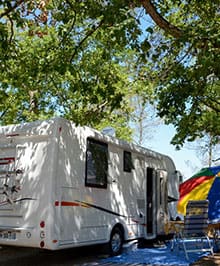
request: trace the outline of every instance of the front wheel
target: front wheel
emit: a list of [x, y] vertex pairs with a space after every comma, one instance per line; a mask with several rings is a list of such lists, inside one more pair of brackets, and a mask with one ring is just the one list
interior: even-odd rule
[[111, 234], [110, 238], [109, 247], [110, 255], [113, 256], [119, 255], [122, 251], [123, 243], [123, 234], [121, 229], [117, 227], [115, 228], [114, 228]]

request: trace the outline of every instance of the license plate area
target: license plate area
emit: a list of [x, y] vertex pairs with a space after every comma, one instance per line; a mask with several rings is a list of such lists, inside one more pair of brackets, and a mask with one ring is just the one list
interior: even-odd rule
[[3, 239], [8, 240], [6, 239], [11, 240], [16, 240], [16, 232], [14, 231], [0, 231], [0, 239]]

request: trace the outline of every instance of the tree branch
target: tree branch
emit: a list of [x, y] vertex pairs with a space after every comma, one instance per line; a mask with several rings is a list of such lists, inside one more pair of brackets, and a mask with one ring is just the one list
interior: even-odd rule
[[19, 6], [24, 2], [26, 1], [24, 0], [19, 0], [17, 1], [16, 1], [14, 5], [9, 8], [5, 9], [0, 15], [0, 19], [4, 17], [5, 16], [7, 16], [12, 12]]
[[210, 98], [209, 96], [209, 101], [207, 100], [202, 99], [204, 98], [197, 96], [199, 97], [197, 97], [199, 101], [207, 107], [211, 109], [217, 113], [218, 115], [220, 112], [220, 103], [216, 100], [214, 98]]
[[13, 42], [12, 41], [12, 39], [14, 35], [14, 31], [13, 20], [10, 18], [12, 17], [8, 17], [11, 24], [11, 34], [9, 39], [9, 43]]
[[98, 25], [93, 27], [86, 35], [79, 43], [77, 47], [75, 48], [74, 52], [71, 57], [70, 59], [70, 63], [71, 63], [78, 50], [83, 43], [99, 28], [100, 28], [104, 21], [104, 19], [102, 19], [98, 24]]
[[172, 36], [176, 38], [180, 38], [182, 35], [182, 31], [178, 28], [170, 23], [160, 15], [157, 11], [155, 7], [150, 0], [140, 0], [141, 5], [142, 4], [146, 11], [151, 17], [158, 26], [166, 32], [167, 32], [172, 35]]

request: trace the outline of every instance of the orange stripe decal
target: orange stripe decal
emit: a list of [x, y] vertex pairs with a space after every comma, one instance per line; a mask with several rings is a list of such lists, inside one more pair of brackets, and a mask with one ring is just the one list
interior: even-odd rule
[[61, 201], [61, 206], [80, 206], [80, 204], [75, 202]]
[[60, 201], [55, 201], [55, 204], [54, 204], [57, 208], [57, 206], [61, 206], [68, 207], [68, 206], [75, 207], [84, 207], [88, 208], [89, 206], [89, 205], [85, 203], [75, 202], [68, 201], [64, 201], [58, 202]]
[[81, 207], [90, 208], [94, 208], [98, 210], [103, 211], [107, 213], [122, 217], [127, 218], [126, 216], [115, 212], [104, 208], [99, 206], [84, 202], [76, 201], [71, 202], [69, 201], [61, 201], [59, 204], [59, 201], [55, 201], [55, 206], [64, 206]]

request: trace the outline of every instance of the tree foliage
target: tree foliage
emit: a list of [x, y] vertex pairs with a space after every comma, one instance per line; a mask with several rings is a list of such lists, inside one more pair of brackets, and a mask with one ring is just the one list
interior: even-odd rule
[[[58, 114], [70, 119], [77, 123], [90, 125], [98, 128], [102, 125], [109, 124], [114, 126], [119, 130], [120, 126], [126, 130], [120, 129], [119, 135], [123, 132], [125, 138], [130, 139], [131, 132], [127, 130], [130, 110], [129, 101], [130, 92], [133, 88], [128, 70], [130, 66], [126, 63], [127, 60], [136, 61], [135, 54], [130, 52], [135, 46], [139, 32], [138, 27], [134, 28], [135, 20], [123, 2], [114, 6], [99, 2], [94, 5], [94, 1], [23, 1], [8, 3], [1, 1], [2, 7], [0, 14], [2, 29], [1, 36], [5, 41], [1, 53], [1, 87], [0, 94], [1, 100], [0, 107], [2, 124], [26, 121], [49, 117]], [[114, 13], [113, 7], [119, 9], [120, 17]], [[133, 34], [133, 38], [127, 37]]]
[[[150, 36], [151, 42], [155, 44], [151, 51], [151, 57], [155, 64], [154, 79], [158, 80], [157, 92], [159, 100], [158, 111], [161, 117], [165, 118], [165, 123], [171, 123], [176, 127], [177, 133], [171, 142], [176, 145], [182, 145], [186, 140], [192, 141], [198, 137], [208, 134], [214, 137], [220, 135], [220, 85], [219, 81], [220, 73], [220, 30], [219, 1], [162, 1], [154, 1], [154, 8], [160, 13], [157, 17], [157, 25], [164, 31], [159, 35], [159, 31], [155, 32]], [[147, 4], [148, 10], [150, 1], [144, 1]]]
[[[181, 145], [187, 140], [193, 140], [197, 137], [207, 133], [213, 136], [219, 136], [220, 132], [219, 120], [220, 102], [219, 74], [220, 70], [219, 57], [220, 37], [219, 0], [209, 1], [190, 1], [168, 0], [164, 1], [136, 0], [132, 1], [118, 0], [91, 0], [87, 1], [61, 0], [20, 0], [16, 1], [0, 1], [0, 36], [1, 40], [0, 53], [0, 79], [1, 83], [0, 98], [1, 123], [8, 123], [43, 118], [58, 114], [82, 124], [88, 124], [98, 127], [107, 123], [128, 125], [131, 109], [129, 98], [141, 92], [151, 99], [152, 94], [148, 92], [149, 84], [155, 85], [159, 115], [165, 119], [166, 123], [172, 123], [176, 127], [177, 133], [172, 140], [174, 144]], [[146, 17], [151, 18], [151, 22], [144, 26], [143, 21]], [[136, 81], [143, 82], [141, 86], [136, 86]]]

